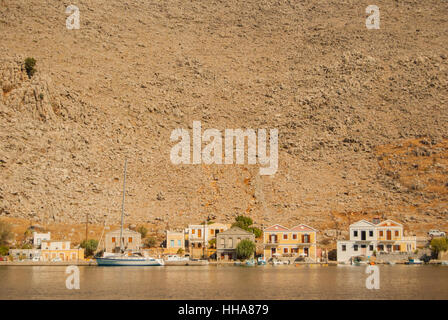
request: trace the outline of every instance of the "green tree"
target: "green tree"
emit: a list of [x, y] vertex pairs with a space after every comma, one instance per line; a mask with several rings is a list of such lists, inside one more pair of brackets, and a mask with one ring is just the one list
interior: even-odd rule
[[142, 240], [144, 238], [145, 238], [148, 232], [148, 229], [146, 227], [142, 226], [140, 226], [140, 228], [139, 226], [137, 230], [141, 235]]
[[177, 254], [182, 255], [184, 253], [184, 249], [183, 248], [179, 248], [177, 252]]
[[241, 215], [235, 218], [236, 223], [237, 223], [244, 226], [248, 227], [252, 225], [253, 224], [253, 220], [249, 217], [248, 217]]
[[437, 254], [440, 252], [448, 250], [448, 239], [446, 238], [436, 238], [432, 239], [430, 244], [431, 248], [431, 250]]
[[31, 78], [34, 74], [36, 71], [35, 67], [36, 63], [36, 60], [33, 58], [29, 57], [25, 59], [25, 69], [29, 78]]
[[254, 233], [256, 238], [260, 238], [262, 236], [262, 232], [259, 228], [255, 227], [251, 227], [254, 223], [252, 219], [249, 217], [244, 216], [240, 215], [235, 218], [235, 222], [232, 225], [232, 227], [238, 227], [244, 230]]
[[21, 247], [21, 249], [32, 249], [32, 245], [28, 243], [24, 243]]
[[253, 234], [254, 232], [255, 237], [257, 238], [261, 238], [262, 236], [262, 230], [256, 227], [252, 227], [251, 229], [250, 227], [250, 230]]
[[83, 240], [80, 245], [81, 247], [85, 249], [85, 255], [88, 256], [92, 256], [95, 252], [98, 246], [98, 240], [94, 239], [91, 239], [87, 240]]
[[6, 256], [8, 253], [9, 252], [9, 248], [6, 246], [0, 246], [0, 256]]
[[245, 240], [240, 241], [236, 248], [237, 257], [240, 259], [247, 259], [252, 257], [256, 249], [256, 247], [255, 243], [248, 239], [243, 239]]
[[152, 237], [148, 238], [147, 238], [145, 242], [145, 245], [149, 248], [155, 247], [156, 245], [156, 239]]
[[209, 241], [208, 243], [210, 248], [214, 248], [216, 244], [216, 238], [214, 238], [210, 240]]
[[0, 246], [4, 246], [8, 244], [11, 239], [13, 238], [13, 234], [11, 231], [12, 228], [11, 225], [3, 221], [0, 221]]

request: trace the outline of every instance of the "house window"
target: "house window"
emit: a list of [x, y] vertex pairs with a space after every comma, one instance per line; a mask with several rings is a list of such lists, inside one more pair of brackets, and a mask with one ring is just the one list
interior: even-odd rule
[[399, 236], [399, 232], [397, 229], [395, 232], [395, 236], [398, 237]]
[[192, 231], [192, 234], [195, 234], [195, 229], [192, 229], [191, 233]]
[[372, 251], [374, 250], [374, 246], [373, 245], [369, 245], [369, 250]]
[[297, 238], [297, 234], [293, 233], [295, 234], [292, 235], [294, 240], [298, 239]]
[[200, 238], [202, 235], [202, 230], [200, 229], [198, 229], [198, 237]]
[[115, 243], [116, 242], [116, 238], [114, 237], [112, 237], [112, 243]]
[[181, 247], [181, 240], [178, 240], [178, 247]]
[[288, 239], [288, 234], [284, 233], [286, 234], [283, 234], [283, 239], [286, 240]]
[[303, 237], [303, 243], [310, 243], [310, 236], [307, 234], [306, 233]]
[[357, 237], [358, 235], [358, 231], [355, 230], [353, 233], [354, 237]]
[[131, 237], [128, 238], [128, 243], [132, 243], [133, 238]]
[[229, 247], [232, 248], [233, 246], [233, 238], [229, 238], [228, 241]]
[[354, 251], [358, 251], [358, 245], [354, 245]]
[[346, 251], [346, 245], [342, 245], [342, 251]]
[[288, 253], [288, 249], [286, 246], [283, 250], [284, 253]]
[[373, 232], [371, 229], [369, 232], [369, 237], [373, 237]]
[[394, 251], [400, 251], [400, 245], [394, 245]]
[[383, 237], [383, 231], [379, 231], [379, 236], [382, 237]]
[[223, 238], [221, 238], [220, 243], [222, 247], [225, 247], [225, 239]]
[[210, 229], [210, 234], [213, 235], [214, 235], [214, 229]]
[[170, 246], [173, 247], [174, 247], [174, 240], [170, 240]]

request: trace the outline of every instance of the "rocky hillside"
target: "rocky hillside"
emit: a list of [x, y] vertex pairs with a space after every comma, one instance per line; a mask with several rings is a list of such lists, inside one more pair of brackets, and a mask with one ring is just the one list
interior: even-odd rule
[[[117, 223], [120, 211], [123, 162], [128, 159], [126, 221], [160, 229], [181, 227], [208, 218], [230, 222], [236, 214], [248, 214], [260, 225], [307, 223], [321, 230], [323, 235], [333, 237], [351, 221], [376, 216], [395, 218], [405, 223], [410, 231], [420, 233], [427, 228], [448, 228], [448, 49], [448, 2], [439, 0], [411, 0], [377, 1], [381, 16], [380, 30], [368, 30], [365, 26], [367, 1], [343, 0], [331, 1], [199, 1], [75, 0], [70, 2], [55, 0], [0, 0], [0, 139], [0, 216], [49, 225], [78, 225], [88, 212], [92, 224]], [[203, 130], [210, 128], [279, 128], [279, 168], [275, 176], [259, 176], [258, 165], [173, 165], [170, 161], [170, 132], [177, 127], [191, 130], [194, 120], [201, 121]], [[65, 9], [70, 3], [80, 8], [81, 26], [79, 30], [67, 30]], [[36, 73], [29, 78], [24, 63], [26, 57], [36, 58]]]

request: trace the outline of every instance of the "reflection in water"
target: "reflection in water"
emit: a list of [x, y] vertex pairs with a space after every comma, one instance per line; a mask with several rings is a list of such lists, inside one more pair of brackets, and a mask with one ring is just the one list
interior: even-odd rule
[[365, 286], [366, 275], [364, 267], [341, 266], [333, 267], [307, 266], [264, 266], [252, 267], [230, 266], [211, 266], [171, 267], [80, 267], [81, 290], [68, 290], [65, 286], [66, 275], [64, 266], [0, 266], [0, 299], [448, 299], [448, 267], [438, 266], [380, 266], [380, 290], [368, 290]]

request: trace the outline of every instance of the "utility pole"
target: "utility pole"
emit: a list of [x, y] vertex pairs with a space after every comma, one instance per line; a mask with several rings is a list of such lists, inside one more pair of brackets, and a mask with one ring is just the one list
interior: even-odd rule
[[85, 238], [86, 244], [87, 246], [88, 234], [88, 222], [89, 214], [87, 211], [86, 216], [86, 233]]

